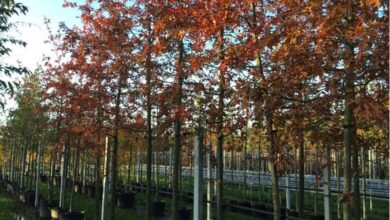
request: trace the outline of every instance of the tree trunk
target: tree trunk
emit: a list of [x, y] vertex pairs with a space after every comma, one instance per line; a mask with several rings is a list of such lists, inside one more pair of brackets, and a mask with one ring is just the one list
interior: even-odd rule
[[[118, 135], [119, 135], [120, 107], [121, 92], [122, 82], [123, 78], [120, 76], [116, 98], [115, 109], [115, 120], [114, 135], [113, 139], [114, 139], [113, 147], [112, 149], [111, 168], [110, 172], [111, 178], [110, 199], [111, 197], [110, 212], [110, 220], [115, 220], [115, 213], [117, 198], [116, 193], [117, 178], [118, 174], [117, 171], [117, 167], [118, 149], [119, 139]], [[97, 180], [94, 181], [97, 182]]]
[[324, 214], [325, 220], [332, 220], [332, 206], [331, 187], [331, 174], [330, 151], [328, 146], [326, 146], [325, 151], [325, 166], [323, 171], [324, 173], [324, 187], [323, 185], [324, 193]]
[[[345, 101], [344, 112], [344, 120], [343, 124], [344, 130], [344, 165], [344, 187], [343, 191], [344, 195], [343, 214], [343, 219], [347, 220], [351, 220], [351, 202], [349, 196], [351, 193], [351, 151], [354, 126], [353, 105], [351, 102], [354, 98], [354, 81], [353, 76], [354, 72], [352, 67], [349, 73], [345, 77], [345, 96], [344, 103]], [[353, 48], [350, 48], [351, 57], [353, 54]], [[356, 205], [354, 208], [359, 209]]]
[[362, 173], [362, 189], [363, 193], [362, 200], [362, 208], [363, 214], [362, 219], [365, 220], [367, 219], [367, 215], [366, 194], [366, 148], [363, 147], [362, 150], [361, 154], [361, 158], [362, 162], [361, 161]]
[[50, 205], [52, 203], [53, 189], [53, 181], [56, 158], [55, 157], [56, 154], [52, 152], [50, 154], [50, 168], [48, 180], [48, 201]]
[[[216, 151], [217, 163], [217, 176], [216, 180], [217, 186], [217, 193], [216, 191], [217, 199], [217, 220], [222, 220], [223, 218], [223, 160], [223, 144], [224, 136], [223, 131], [224, 109], [225, 84], [225, 73], [222, 69], [219, 74], [219, 84], [218, 105], [217, 128], [217, 147]], [[224, 49], [224, 30], [223, 27], [220, 31], [220, 37], [219, 35], [220, 41], [220, 66], [224, 60], [223, 47]]]
[[278, 181], [277, 168], [276, 162], [277, 158], [276, 146], [275, 141], [275, 132], [277, 132], [273, 130], [273, 117], [271, 113], [267, 113], [266, 117], [268, 134], [269, 138], [269, 165], [271, 173], [272, 185], [273, 204], [274, 212], [274, 220], [280, 220], [281, 218], [280, 200], [279, 193]]
[[212, 220], [212, 151], [211, 144], [208, 144], [208, 146], [207, 153], [208, 151], [207, 158], [207, 180], [208, 178], [207, 187], [207, 220]]
[[21, 164], [20, 175], [20, 189], [23, 190], [24, 188], [24, 184], [25, 178], [24, 180], [25, 174], [25, 166], [26, 162], [27, 148], [26, 144], [24, 144], [22, 150]]
[[[101, 128], [103, 127], [102, 122], [102, 107], [101, 109], [102, 103], [101, 96], [99, 95], [98, 98], [97, 115], [96, 121], [98, 126], [99, 126], [97, 132], [97, 145], [96, 147], [98, 148], [96, 157], [95, 162], [95, 174], [94, 172], [95, 180], [95, 211], [94, 216], [95, 220], [99, 220], [100, 218], [100, 210], [102, 195], [101, 196], [100, 184], [101, 180], [100, 179], [100, 166], [101, 168], [100, 156], [101, 156], [99, 148], [101, 140]], [[84, 160], [84, 173], [83, 186], [85, 186], [86, 181], [85, 170], [88, 164], [89, 163], [86, 162], [90, 160]], [[105, 148], [107, 148], [108, 143], [108, 139], [106, 139]], [[107, 175], [109, 171], [105, 170], [104, 171], [105, 175]], [[100, 95], [101, 94], [100, 87], [99, 89], [99, 93]], [[106, 212], [107, 214], [107, 209]]]
[[318, 180], [319, 173], [318, 175], [319, 168], [318, 161], [319, 159], [318, 144], [316, 146], [316, 152], [315, 169], [314, 173], [316, 184], [315, 199], [314, 206], [315, 204], [314, 209], [314, 215], [317, 215], [317, 208], [318, 198], [319, 182], [319, 178]]
[[[110, 150], [109, 140], [107, 136], [106, 138], [105, 144], [104, 165], [103, 184], [102, 206], [101, 209], [101, 220], [106, 220], [108, 215], [108, 198], [109, 178], [109, 166], [110, 162], [109, 161], [111, 148]], [[97, 216], [99, 215], [94, 215]]]
[[197, 128], [197, 136], [195, 137], [194, 144], [194, 178], [194, 187], [193, 214], [193, 219], [195, 220], [199, 220], [203, 219], [203, 134], [201, 128]]
[[[152, 172], [151, 174], [152, 166], [152, 138], [151, 117], [151, 91], [152, 87], [151, 82], [151, 51], [147, 51], [146, 66], [146, 76], [147, 92], [146, 96], [147, 102], [147, 162], [146, 160], [147, 165], [146, 192], [147, 193], [146, 200], [147, 206], [146, 210], [147, 220], [151, 220], [151, 178]], [[141, 180], [142, 178], [142, 169], [141, 171]], [[150, 40], [149, 38], [149, 43], [151, 43]]]
[[78, 165], [80, 150], [80, 140], [78, 140], [76, 152], [76, 157], [74, 161], [73, 162], [73, 181], [71, 189], [71, 193], [69, 205], [69, 212], [72, 212], [73, 204], [74, 193], [75, 183], [77, 180], [77, 173]]
[[133, 149], [131, 148], [129, 151], [129, 155], [127, 175], [127, 185], [131, 185], [131, 181], [130, 179], [131, 175], [131, 171], [132, 157], [132, 153]]
[[[344, 187], [343, 191], [344, 195], [343, 214], [343, 220], [350, 220], [352, 216], [351, 215], [352, 202], [350, 198], [351, 192], [351, 150], [353, 145], [352, 143], [354, 136], [354, 129], [356, 129], [354, 122], [355, 122], [353, 114], [354, 106], [353, 108], [355, 98], [354, 87], [355, 74], [354, 63], [354, 47], [352, 43], [347, 41], [347, 54], [350, 64], [347, 69], [345, 73], [344, 80], [344, 118], [343, 122], [344, 132], [344, 138], [343, 142], [344, 150]], [[349, 1], [350, 7], [348, 11], [348, 23], [355, 23], [355, 18], [354, 14], [355, 6], [355, 1]], [[354, 210], [359, 208], [358, 204], [354, 204]]]
[[340, 156], [339, 152], [336, 152], [336, 177], [337, 193], [337, 215], [338, 219], [341, 219], [340, 204], [339, 199], [340, 201], [340, 174], [341, 170], [340, 165]]
[[304, 131], [300, 130], [299, 138], [298, 155], [298, 160], [299, 178], [299, 182], [298, 201], [298, 209], [299, 217], [303, 217], [304, 211], [304, 139], [303, 132]]
[[60, 191], [59, 195], [60, 195], [59, 203], [59, 207], [61, 208], [65, 208], [65, 198], [66, 184], [67, 172], [68, 154], [68, 146], [64, 145], [63, 147], [63, 151], [61, 167], [61, 178]]
[[[100, 155], [97, 155], [95, 161], [95, 220], [98, 220], [100, 216], [100, 203], [101, 199], [100, 186]], [[104, 171], [106, 174], [107, 176], [107, 173], [108, 172]]]
[[40, 186], [40, 176], [39, 174], [41, 170], [41, 165], [43, 154], [43, 146], [39, 145], [38, 148], [39, 148], [37, 164], [37, 173], [36, 177], [35, 192], [35, 207], [37, 207], [39, 206], [39, 202]]
[[11, 156], [12, 154], [11, 161], [10, 174], [9, 179], [11, 183], [14, 181], [15, 170], [16, 150], [16, 145], [15, 140], [13, 144], [12, 143], [12, 147]]
[[352, 156], [353, 176], [354, 191], [353, 196], [353, 205], [354, 205], [353, 209], [354, 215], [354, 219], [356, 219], [360, 220], [360, 193], [359, 176], [360, 172], [359, 168], [358, 161], [359, 150], [357, 146], [353, 146], [352, 151], [353, 156]]
[[179, 201], [179, 177], [181, 145], [181, 124], [182, 96], [183, 72], [183, 68], [184, 46], [182, 40], [179, 40], [178, 45], [178, 50], [179, 52], [177, 64], [177, 85], [175, 97], [175, 105], [176, 109], [175, 122], [175, 132], [174, 155], [173, 162], [174, 160], [173, 171], [173, 193], [172, 210], [173, 220], [179, 220], [179, 210], [180, 206]]

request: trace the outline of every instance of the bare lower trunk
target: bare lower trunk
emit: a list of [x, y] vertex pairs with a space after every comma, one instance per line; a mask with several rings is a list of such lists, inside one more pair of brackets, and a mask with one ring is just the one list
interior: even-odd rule
[[361, 161], [362, 173], [362, 189], [363, 193], [362, 200], [362, 208], [363, 214], [362, 219], [365, 220], [367, 219], [367, 214], [366, 209], [367, 211], [366, 198], [366, 155], [366, 151], [364, 147], [363, 146], [361, 154], [361, 158], [362, 162]]
[[79, 150], [80, 140], [78, 140], [78, 146], [76, 151], [76, 157], [74, 161], [73, 162], [73, 178], [71, 190], [71, 193], [69, 207], [69, 211], [72, 212], [73, 206], [74, 192], [75, 184], [77, 180], [77, 173], [79, 157]]
[[[100, 155], [98, 155], [96, 156], [95, 165], [95, 220], [99, 220], [100, 218], [100, 205], [101, 201], [100, 181]], [[106, 170], [105, 173], [107, 173]]]
[[40, 177], [39, 173], [41, 172], [41, 165], [43, 154], [43, 146], [39, 145], [38, 148], [38, 156], [37, 167], [37, 171], [35, 187], [35, 207], [37, 207], [39, 206], [39, 202], [40, 186]]
[[25, 174], [25, 167], [26, 161], [27, 149], [26, 145], [23, 145], [22, 152], [21, 162], [20, 177], [20, 189], [24, 190], [24, 184], [25, 178], [24, 180]]
[[110, 220], [115, 220], [115, 213], [117, 198], [116, 193], [116, 188], [118, 175], [117, 170], [118, 146], [119, 142], [119, 124], [120, 118], [119, 118], [121, 91], [122, 81], [122, 77], [119, 81], [118, 89], [116, 97], [115, 116], [115, 117], [114, 138], [113, 136], [114, 141], [112, 150], [111, 167], [110, 173], [111, 177], [111, 181], [110, 196], [111, 200], [110, 209]]
[[280, 220], [281, 218], [280, 200], [279, 193], [277, 169], [276, 160], [277, 162], [277, 156], [275, 140], [275, 135], [276, 131], [274, 130], [273, 129], [273, 120], [272, 115], [271, 113], [267, 113], [266, 117], [268, 134], [269, 138], [269, 165], [271, 173], [272, 187], [273, 202], [274, 216], [274, 220]]
[[[146, 164], [147, 162], [146, 183], [146, 194], [147, 192], [146, 199], [146, 218], [147, 220], [151, 220], [151, 202], [152, 204], [151, 197], [151, 178], [152, 172], [151, 174], [152, 164], [152, 138], [151, 117], [151, 91], [152, 87], [151, 82], [151, 52], [149, 51], [147, 52], [146, 65], [146, 76], [147, 92], [146, 96], [147, 106], [147, 159]], [[141, 181], [142, 179], [142, 170], [141, 171]], [[148, 39], [149, 43], [150, 43], [151, 39]], [[142, 164], [141, 167], [142, 168]]]
[[64, 145], [63, 149], [63, 153], [61, 167], [61, 177], [60, 192], [59, 207], [61, 208], [65, 208], [65, 198], [66, 184], [67, 172], [68, 154], [68, 147]]
[[132, 157], [132, 153], [133, 149], [131, 148], [129, 152], [128, 168], [127, 169], [127, 184], [130, 185], [131, 185], [130, 179], [131, 175], [131, 171]]
[[48, 180], [49, 180], [48, 185], [48, 201], [50, 205], [52, 203], [53, 191], [53, 184], [55, 165], [55, 159], [56, 161], [55, 155], [57, 154], [53, 153], [50, 153], [50, 168]]
[[183, 74], [182, 70], [183, 64], [184, 49], [183, 42], [180, 40], [178, 43], [179, 48], [179, 53], [177, 65], [177, 88], [175, 100], [175, 104], [178, 112], [176, 113], [175, 120], [175, 136], [174, 151], [174, 155], [173, 162], [174, 160], [173, 169], [173, 198], [172, 204], [173, 216], [173, 220], [179, 220], [179, 210], [180, 206], [179, 201], [179, 171], [180, 167], [181, 135], [181, 115], [179, 115], [179, 111], [182, 107], [182, 94]]
[[303, 132], [301, 131], [298, 149], [298, 160], [299, 182], [298, 201], [298, 209], [299, 217], [303, 217], [304, 201], [304, 141]]
[[[217, 220], [223, 220], [223, 168], [224, 170], [223, 163], [223, 143], [224, 139], [223, 128], [224, 112], [225, 82], [225, 73], [222, 69], [219, 74], [219, 83], [218, 106], [218, 110], [219, 110], [217, 118], [217, 147], [216, 151], [217, 165], [217, 175], [216, 182], [217, 190], [216, 194], [217, 198]], [[220, 35], [219, 37], [221, 41], [219, 51], [220, 49], [220, 64], [225, 60], [223, 52], [224, 44], [224, 31], [223, 27], [220, 31]]]
[[360, 172], [359, 169], [358, 160], [359, 148], [358, 150], [357, 146], [353, 146], [352, 154], [353, 154], [352, 160], [353, 170], [353, 184], [354, 188], [353, 199], [354, 208], [353, 206], [354, 219], [360, 219], [360, 193], [359, 176]]
[[[344, 159], [343, 163], [344, 169], [344, 187], [343, 191], [344, 195], [343, 206], [343, 219], [347, 220], [351, 220], [351, 202], [349, 198], [351, 191], [351, 155], [352, 136], [353, 122], [353, 110], [351, 104], [348, 104], [349, 99], [346, 99], [346, 102], [344, 116]], [[347, 88], [353, 88], [351, 80], [347, 80], [346, 85]]]

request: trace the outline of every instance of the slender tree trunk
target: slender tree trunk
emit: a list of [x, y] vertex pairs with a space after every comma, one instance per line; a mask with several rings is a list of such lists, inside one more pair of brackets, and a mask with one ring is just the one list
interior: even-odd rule
[[11, 154], [12, 155], [11, 160], [10, 174], [8, 175], [10, 175], [9, 179], [11, 183], [14, 181], [15, 169], [15, 163], [16, 151], [15, 147], [16, 149], [16, 145], [15, 141], [12, 145], [12, 149]]
[[360, 173], [358, 161], [359, 150], [357, 146], [353, 146], [352, 151], [352, 156], [353, 176], [353, 184], [354, 188], [353, 199], [353, 205], [354, 205], [353, 209], [354, 215], [354, 219], [360, 220], [360, 194], [359, 175]]
[[208, 151], [207, 158], [207, 179], [208, 177], [207, 186], [207, 220], [212, 220], [212, 152], [211, 143], [209, 143], [207, 147], [207, 153]]
[[[274, 213], [274, 220], [281, 220], [280, 206], [280, 202], [277, 171], [276, 160], [277, 153], [276, 151], [275, 136], [273, 128], [273, 116], [271, 110], [267, 109], [265, 113], [267, 129], [269, 140], [269, 146], [268, 150], [269, 156], [269, 168], [271, 172], [272, 186], [273, 203]], [[266, 79], [264, 74], [261, 55], [260, 50], [256, 54], [256, 67], [260, 80], [259, 84], [261, 91], [265, 91], [262, 84], [266, 83]], [[268, 103], [270, 98], [268, 94], [265, 94], [266, 98], [265, 104], [265, 108], [269, 108]], [[253, 18], [256, 22], [255, 10], [255, 6], [253, 3]], [[255, 36], [256, 42], [258, 44], [257, 36]]]
[[303, 132], [304, 131], [300, 130], [299, 138], [298, 153], [298, 160], [299, 178], [299, 182], [298, 201], [298, 209], [299, 217], [303, 217], [304, 212], [303, 208], [304, 210], [304, 139]]
[[61, 167], [61, 178], [60, 191], [59, 195], [60, 195], [59, 203], [59, 207], [61, 208], [65, 208], [65, 198], [66, 184], [67, 172], [68, 154], [68, 148], [69, 146], [64, 145], [63, 147], [63, 151]]
[[361, 154], [361, 158], [362, 162], [361, 161], [362, 173], [362, 179], [363, 177], [362, 184], [362, 189], [363, 193], [362, 200], [362, 208], [363, 214], [362, 219], [365, 220], [367, 219], [367, 214], [366, 209], [367, 211], [366, 198], [366, 163], [366, 148], [364, 147], [363, 146]]
[[[101, 140], [102, 117], [102, 110], [101, 106], [102, 106], [101, 100], [101, 96], [99, 95], [98, 100], [97, 113], [97, 125], [99, 126], [97, 132], [97, 146], [95, 147], [98, 147], [97, 153], [95, 161], [95, 174], [94, 172], [95, 178], [95, 211], [94, 216], [95, 220], [99, 220], [100, 218], [101, 197], [102, 198], [100, 187], [100, 181], [101, 183], [100, 176], [100, 169], [101, 165], [100, 158], [100, 152], [99, 148]], [[83, 185], [85, 185], [86, 179], [85, 173], [86, 174], [85, 169], [84, 171], [84, 176]], [[84, 163], [84, 169], [86, 168], [87, 162], [89, 160], [85, 160]], [[108, 143], [108, 139], [106, 139], [106, 146]], [[107, 172], [105, 169], [104, 172], [107, 176]], [[101, 92], [99, 88], [99, 94]], [[107, 148], [107, 146], [104, 147]]]
[[[108, 137], [106, 137], [105, 142], [104, 161], [103, 183], [103, 192], [102, 199], [101, 216], [101, 220], [106, 220], [108, 215], [107, 211], [108, 207], [108, 190], [109, 184], [109, 167], [110, 161], [109, 163], [110, 157], [110, 152], [111, 150]], [[100, 216], [98, 215], [94, 214], [96, 215], [94, 216]]]
[[272, 185], [273, 204], [274, 212], [274, 220], [280, 220], [281, 218], [280, 200], [279, 193], [278, 181], [277, 168], [276, 164], [277, 156], [275, 140], [275, 132], [273, 129], [273, 117], [271, 113], [267, 113], [266, 117], [268, 134], [269, 138], [269, 164], [271, 173]]
[[35, 154], [32, 156], [34, 157], [33, 161], [33, 165], [29, 166], [29, 170], [31, 170], [31, 174], [32, 174], [29, 179], [28, 179], [30, 183], [29, 185], [29, 189], [32, 189], [33, 187], [33, 182], [34, 184], [34, 188], [36, 182], [32, 180], [35, 180], [37, 175], [40, 175], [37, 173], [37, 169], [33, 169], [36, 168], [38, 165], [39, 146], [38, 142], [35, 146], [34, 151]]
[[[147, 193], [146, 200], [147, 206], [146, 210], [146, 214], [147, 220], [151, 220], [151, 180], [152, 172], [151, 174], [152, 168], [152, 138], [151, 117], [151, 110], [152, 106], [151, 101], [151, 91], [152, 87], [151, 82], [151, 51], [147, 51], [146, 66], [146, 76], [147, 92], [146, 96], [147, 102], [147, 159], [147, 164], [146, 193]], [[151, 43], [151, 41], [149, 38], [149, 43]], [[141, 176], [142, 174], [142, 169], [141, 171]], [[141, 178], [142, 180], [142, 175]]]
[[[36, 145], [33, 143], [32, 145], [33, 149], [31, 149], [31, 151], [29, 155], [29, 160], [27, 163], [27, 172], [26, 170], [27, 175], [26, 176], [28, 177], [26, 181], [27, 188], [31, 190], [33, 187], [33, 185], [35, 178], [36, 169], [33, 168], [36, 167], [37, 155], [37, 147], [33, 146]], [[37, 144], [36, 146], [38, 146]]]
[[315, 169], [314, 174], [316, 183], [315, 200], [314, 214], [317, 215], [317, 208], [318, 198], [319, 182], [318, 178], [319, 174], [318, 175], [319, 167], [318, 163], [319, 159], [318, 144], [316, 146], [316, 154]]
[[25, 170], [26, 160], [27, 150], [27, 146], [25, 143], [22, 148], [21, 166], [20, 173], [20, 189], [23, 190], [25, 186], [24, 184], [25, 178], [24, 179], [25, 175]]
[[259, 203], [261, 203], [261, 196], [263, 188], [261, 182], [262, 169], [261, 168], [262, 155], [261, 148], [261, 132], [260, 121], [258, 121], [259, 125], [259, 133], [258, 150], [258, 159], [259, 157], [258, 166], [258, 176], [259, 192]]
[[43, 154], [43, 146], [39, 145], [38, 148], [39, 148], [37, 166], [36, 184], [35, 185], [35, 207], [37, 207], [39, 206], [39, 202], [40, 186], [40, 178], [39, 174], [41, 170], [41, 165]]
[[119, 123], [120, 119], [119, 115], [120, 109], [121, 89], [122, 85], [122, 76], [119, 81], [118, 89], [116, 97], [115, 112], [115, 120], [114, 137], [114, 141], [112, 150], [112, 154], [111, 165], [112, 165], [110, 173], [111, 175], [111, 186], [110, 195], [111, 199], [110, 214], [110, 220], [115, 220], [115, 216], [116, 202], [117, 198], [116, 193], [117, 178], [118, 174], [117, 169], [118, 147], [119, 141], [118, 137], [119, 133]]
[[[344, 133], [344, 139], [343, 143], [344, 149], [344, 187], [343, 191], [344, 195], [343, 214], [343, 220], [350, 220], [352, 216], [351, 217], [351, 212], [352, 204], [354, 210], [359, 208], [358, 204], [353, 204], [350, 198], [351, 190], [351, 150], [353, 146], [354, 130], [356, 128], [354, 122], [355, 122], [353, 114], [354, 106], [353, 102], [355, 98], [354, 87], [355, 74], [354, 63], [354, 47], [352, 42], [347, 42], [347, 53], [350, 64], [347, 69], [345, 73], [344, 82], [344, 117], [343, 121]], [[349, 1], [350, 6], [348, 9], [348, 23], [352, 24], [355, 23], [355, 17], [354, 13], [355, 7], [355, 1]]]
[[340, 165], [340, 156], [339, 152], [336, 152], [336, 177], [337, 193], [337, 215], [338, 219], [341, 219], [340, 204], [339, 199], [340, 201], [340, 174], [341, 170]]
[[[97, 155], [95, 161], [95, 220], [99, 220], [100, 216], [100, 205], [101, 201], [100, 188], [100, 155]], [[106, 170], [105, 172], [107, 173]]]
[[[351, 193], [351, 152], [353, 133], [354, 125], [353, 108], [351, 100], [353, 100], [354, 94], [353, 89], [354, 91], [354, 82], [352, 74], [354, 74], [352, 69], [352, 72], [345, 77], [345, 95], [344, 118], [344, 160], [344, 187], [343, 191], [344, 195], [343, 214], [343, 219], [347, 220], [351, 220], [351, 202], [349, 196]], [[358, 208], [357, 206], [353, 208]], [[353, 54], [353, 51], [350, 52]]]
[[73, 178], [71, 190], [71, 193], [69, 205], [69, 212], [72, 212], [73, 207], [73, 203], [74, 193], [75, 183], [77, 179], [77, 170], [79, 165], [78, 165], [80, 150], [80, 140], [78, 140], [76, 152], [76, 157], [74, 161], [73, 162]]
[[[53, 184], [55, 172], [56, 164], [58, 159], [57, 152], [53, 152], [52, 151], [51, 156], [53, 159], [50, 169], [49, 181], [48, 186], [48, 200], [51, 205], [53, 198]], [[59, 143], [60, 139], [61, 132], [60, 128], [61, 130], [62, 121], [61, 123], [62, 116], [61, 118], [61, 113], [57, 113], [59, 114], [57, 121], [58, 120], [57, 124], [56, 125], [56, 143]], [[62, 96], [60, 100], [61, 105], [59, 106], [62, 106], [62, 98], [63, 100]]]
[[175, 97], [175, 105], [176, 109], [175, 122], [175, 136], [174, 151], [174, 155], [173, 162], [174, 160], [173, 169], [173, 199], [172, 204], [173, 216], [173, 220], [179, 220], [179, 210], [180, 206], [179, 201], [179, 196], [180, 192], [179, 189], [179, 171], [180, 167], [181, 135], [181, 125], [182, 95], [183, 73], [183, 68], [184, 46], [182, 40], [179, 40], [178, 45], [178, 49], [179, 53], [177, 63], [177, 85]]
[[[156, 146], [155, 155], [155, 176], [156, 180], [155, 185], [156, 183], [155, 187], [156, 191], [155, 198], [156, 202], [159, 198], [159, 184], [160, 186], [159, 179], [159, 174], [160, 176], [159, 169], [159, 157], [160, 141], [160, 134], [159, 132], [156, 134], [157, 138], [156, 143], [155, 148]], [[157, 116], [156, 119], [156, 127], [159, 127], [159, 121]]]
[[[223, 130], [224, 110], [225, 104], [224, 106], [225, 88], [225, 70], [221, 70], [219, 74], [219, 85], [218, 104], [217, 127], [217, 147], [216, 151], [217, 165], [217, 175], [216, 182], [217, 190], [216, 194], [217, 198], [217, 220], [223, 220], [223, 168], [224, 170], [223, 163], [223, 145], [224, 137]], [[221, 66], [225, 58], [223, 53], [224, 43], [224, 30], [223, 27], [220, 31], [220, 44], [219, 48], [220, 52], [220, 64]]]
[[[344, 188], [343, 190], [344, 196], [348, 196], [351, 192], [351, 130], [350, 126], [352, 126], [352, 120], [351, 122], [352, 114], [352, 109], [350, 105], [347, 105], [345, 108], [344, 122], [345, 126], [344, 131]], [[348, 200], [344, 201], [343, 208], [343, 219], [348, 220], [352, 219], [351, 218], [351, 212], [350, 201]]]
[[131, 185], [130, 177], [131, 175], [131, 170], [132, 158], [132, 154], [133, 150], [132, 147], [129, 151], [129, 158], [128, 163], [127, 178], [127, 185]]
[[55, 166], [55, 153], [51, 152], [50, 155], [49, 173], [48, 178], [48, 201], [50, 205], [52, 203], [53, 185], [54, 168]]
[[324, 214], [325, 220], [332, 220], [332, 206], [331, 187], [331, 165], [330, 160], [331, 162], [330, 154], [330, 150], [328, 146], [326, 146], [325, 149], [325, 166], [323, 170], [324, 176], [324, 188], [323, 186], [324, 192]]
[[245, 196], [247, 192], [246, 188], [247, 184], [247, 171], [248, 167], [247, 150], [247, 145], [248, 139], [247, 139], [249, 134], [248, 133], [248, 127], [247, 125], [246, 130], [247, 130], [245, 135], [244, 138], [243, 143], [244, 141], [244, 182], [243, 184], [244, 194]]
[[203, 219], [203, 131], [199, 122], [199, 127], [196, 129], [197, 135], [195, 138], [194, 143], [194, 177], [194, 188], [193, 193], [194, 191], [193, 210], [193, 219], [195, 220], [199, 220]]

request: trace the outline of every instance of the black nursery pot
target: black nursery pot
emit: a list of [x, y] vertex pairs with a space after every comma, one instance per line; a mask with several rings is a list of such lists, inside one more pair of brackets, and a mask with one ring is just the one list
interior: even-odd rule
[[91, 185], [88, 185], [87, 188], [87, 196], [91, 198], [93, 198], [95, 195], [95, 186]]
[[152, 203], [151, 210], [151, 215], [155, 217], [163, 217], [164, 215], [165, 207], [165, 203], [160, 201], [156, 201]]
[[84, 195], [87, 195], [87, 185], [82, 185], [81, 189], [81, 193]]
[[50, 208], [58, 207], [59, 205], [59, 200], [52, 200], [51, 203], [48, 204]]
[[35, 204], [35, 192], [30, 190], [28, 192], [27, 190], [24, 194], [24, 200], [25, 204], [29, 205], [30, 206], [34, 206]]
[[324, 220], [324, 216], [322, 215], [308, 215], [308, 219], [313, 220]]
[[287, 215], [291, 217], [298, 217], [299, 215], [299, 213], [297, 211], [293, 210], [287, 210]]
[[136, 190], [134, 191], [138, 192], [142, 191], [141, 187], [144, 186], [140, 183], [134, 183], [133, 185], [132, 183], [133, 187], [132, 186], [133, 190]]
[[190, 220], [191, 218], [191, 209], [185, 208], [181, 208], [179, 211], [179, 219], [182, 220]]
[[237, 212], [238, 209], [234, 206], [237, 205], [237, 200], [230, 200], [229, 203], [230, 206], [229, 207], [230, 211], [235, 212]]
[[135, 193], [129, 192], [125, 193], [121, 193], [117, 194], [117, 206], [121, 208], [131, 208], [133, 206], [135, 198]]
[[54, 176], [53, 181], [53, 185], [56, 186], [60, 186], [61, 178], [60, 176]]
[[192, 203], [193, 201], [193, 193], [192, 192], [188, 192], [188, 194], [187, 192], [184, 198], [185, 201], [189, 203]]
[[14, 194], [15, 193], [15, 189], [14, 185], [10, 184], [12, 183], [7, 183], [6, 187], [6, 191], [11, 194]]
[[40, 182], [44, 183], [47, 182], [48, 178], [46, 175], [42, 174], [40, 176]]
[[47, 200], [42, 200], [41, 202], [40, 200], [39, 213], [39, 218], [42, 219], [47, 219], [51, 217], [50, 211], [49, 208], [49, 204]]
[[60, 214], [60, 218], [58, 219], [63, 220], [84, 220], [84, 213], [76, 211], [71, 211], [73, 212], [69, 212]]
[[76, 182], [74, 186], [74, 192], [77, 193], [81, 193], [82, 191], [82, 185], [80, 183]]

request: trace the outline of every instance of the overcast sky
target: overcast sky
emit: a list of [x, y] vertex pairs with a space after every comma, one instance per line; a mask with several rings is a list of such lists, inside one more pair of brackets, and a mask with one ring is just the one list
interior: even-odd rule
[[[80, 12], [72, 8], [62, 8], [63, 0], [16, 0], [16, 2], [22, 3], [27, 6], [29, 10], [26, 15], [13, 16], [10, 21], [18, 25], [9, 34], [21, 40], [23, 40], [27, 43], [27, 47], [11, 46], [12, 52], [10, 57], [0, 57], [0, 63], [16, 63], [19, 61], [33, 72], [42, 62], [43, 55], [50, 55], [52, 47], [44, 42], [48, 37], [48, 32], [44, 23], [44, 17], [50, 19], [51, 23], [51, 29], [56, 32], [59, 22], [63, 22], [70, 26], [81, 24], [78, 18]], [[11, 100], [7, 99], [6, 111], [15, 107], [15, 103]], [[4, 120], [6, 113], [1, 111], [0, 112], [0, 123]], [[76, 0], [76, 2], [83, 2], [83, 0]]]

